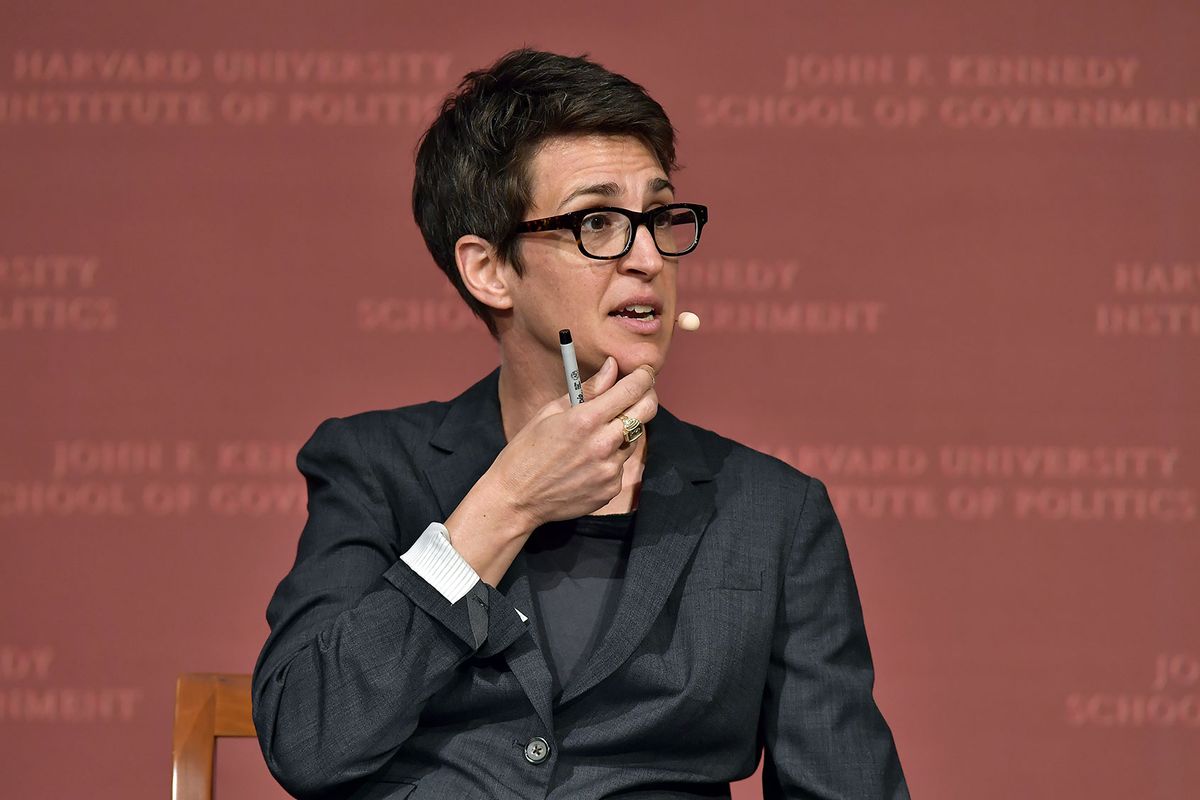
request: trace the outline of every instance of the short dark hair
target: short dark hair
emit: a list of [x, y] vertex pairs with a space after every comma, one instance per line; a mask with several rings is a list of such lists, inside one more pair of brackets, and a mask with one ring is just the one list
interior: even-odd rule
[[467, 73], [455, 92], [444, 100], [439, 115], [422, 137], [418, 147], [412, 198], [414, 216], [433, 258], [477, 316], [485, 322], [494, 337], [497, 329], [489, 309], [468, 292], [455, 265], [454, 245], [461, 236], [472, 234], [487, 240], [521, 274], [515, 227], [523, 218], [531, 200], [530, 162], [539, 145], [551, 136], [579, 134], [629, 135], [644, 141], [668, 175], [675, 169], [675, 132], [662, 106], [648, 95], [643, 87], [583, 57], [572, 57], [527, 49], [510, 52], [488, 68]]

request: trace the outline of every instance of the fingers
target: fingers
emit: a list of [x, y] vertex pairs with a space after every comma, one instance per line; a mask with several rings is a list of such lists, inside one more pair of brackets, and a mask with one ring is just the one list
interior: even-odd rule
[[658, 408], [657, 395], [655, 389], [650, 389], [630, 407], [622, 412], [625, 416], [636, 418], [644, 423], [651, 421], [656, 415]]
[[591, 400], [604, 393], [614, 385], [618, 376], [617, 361], [611, 356], [607, 356], [600, 369], [590, 378], [581, 385], [586, 400]]
[[625, 466], [632, 455], [641, 449], [624, 444], [624, 427], [617, 416], [623, 413], [644, 423], [654, 418], [658, 408], [653, 372], [649, 367], [639, 368], [621, 379], [616, 359], [609, 357], [583, 386], [586, 402], [576, 407], [570, 406], [568, 395], [563, 395], [546, 405], [511, 439], [494, 466], [502, 480], [517, 487], [508, 493], [523, 498], [531, 518], [538, 520], [563, 519], [585, 513], [592, 513], [621, 492]]
[[[649, 422], [656, 416], [658, 408], [657, 396], [654, 388], [650, 390], [629, 407], [618, 414], [638, 420], [644, 424]], [[625, 448], [624, 432], [625, 428], [624, 423], [620, 416], [616, 416], [606, 427], [606, 434], [611, 432], [611, 440], [620, 447]]]
[[597, 421], [602, 423], [615, 418], [618, 414], [623, 413], [634, 405], [653, 387], [655, 380], [653, 371], [648, 365], [636, 369], [618, 381], [609, 389], [591, 400], [586, 406]]
[[[647, 365], [637, 368], [630, 374], [618, 380], [619, 372], [616, 360], [609, 355], [595, 374], [581, 385], [586, 401], [578, 413], [585, 414], [594, 426], [604, 426], [622, 412], [634, 417], [627, 411], [652, 390], [655, 380], [654, 371]], [[569, 395], [564, 394], [542, 407], [533, 419], [540, 419], [572, 409]], [[639, 410], [648, 416], [637, 416], [645, 422], [652, 418], [657, 408], [656, 397], [648, 406]]]
[[[618, 372], [615, 359], [610, 356], [606, 358], [600, 369], [590, 378], [582, 383], [582, 389], [586, 400], [594, 397], [611, 388], [616, 379]], [[569, 394], [564, 394], [540, 408], [533, 419], [538, 420], [572, 408]]]

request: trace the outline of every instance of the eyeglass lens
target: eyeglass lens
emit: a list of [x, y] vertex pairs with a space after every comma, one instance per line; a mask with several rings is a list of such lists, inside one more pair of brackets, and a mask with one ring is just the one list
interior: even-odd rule
[[[631, 223], [628, 217], [613, 211], [599, 211], [585, 216], [581, 223], [580, 236], [582, 247], [590, 255], [601, 258], [617, 258], [625, 251], [631, 237]], [[689, 250], [695, 243], [699, 227], [695, 212], [689, 209], [672, 209], [656, 215], [652, 224], [654, 239], [661, 253], [665, 255], [679, 255]]]

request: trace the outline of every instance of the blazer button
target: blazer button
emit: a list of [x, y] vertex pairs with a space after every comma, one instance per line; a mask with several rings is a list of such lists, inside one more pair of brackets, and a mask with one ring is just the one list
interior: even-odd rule
[[548, 742], [543, 737], [533, 737], [527, 744], [524, 749], [524, 756], [529, 763], [534, 764], [539, 764], [545, 761], [549, 756], [551, 748]]

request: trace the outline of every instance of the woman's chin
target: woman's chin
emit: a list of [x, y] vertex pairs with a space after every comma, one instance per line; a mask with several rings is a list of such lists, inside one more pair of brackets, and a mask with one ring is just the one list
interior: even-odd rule
[[634, 370], [644, 365], [652, 366], [656, 374], [660, 372], [665, 362], [666, 353], [664, 348], [646, 343], [631, 347], [626, 347], [610, 354], [617, 360], [619, 371], [622, 376], [630, 374]]

